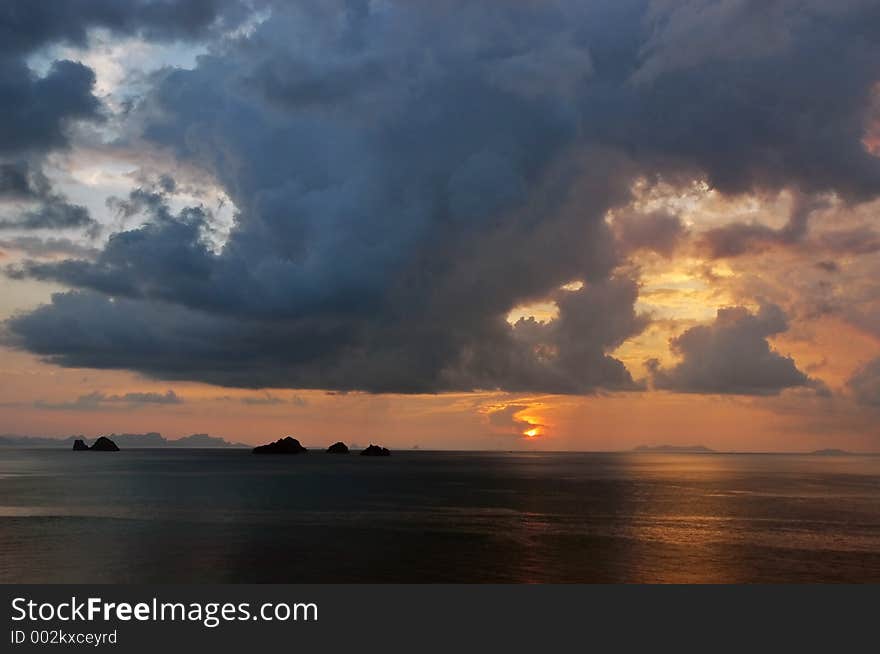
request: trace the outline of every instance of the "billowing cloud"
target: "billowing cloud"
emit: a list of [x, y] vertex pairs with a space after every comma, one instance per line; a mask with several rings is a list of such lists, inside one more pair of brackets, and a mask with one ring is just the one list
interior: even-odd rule
[[788, 321], [781, 308], [772, 304], [764, 304], [756, 314], [743, 307], [720, 308], [714, 323], [692, 327], [670, 341], [671, 348], [682, 360], [669, 369], [660, 367], [655, 360], [650, 363], [654, 384], [658, 388], [691, 393], [711, 393], [745, 395], [774, 395], [784, 389], [805, 386], [815, 388], [823, 394], [827, 392], [824, 386], [799, 370], [792, 359], [772, 349], [766, 338], [785, 332], [788, 328]]
[[[232, 386], [411, 392], [481, 389], [570, 393], [641, 388], [613, 351], [647, 324], [634, 308], [639, 285], [621, 266], [627, 248], [671, 253], [684, 227], [674, 215], [662, 212], [622, 219], [613, 232], [604, 219], [609, 210], [630, 206], [635, 179], [704, 179], [721, 193], [792, 191], [804, 199], [782, 230], [749, 227], [716, 234], [716, 252], [738, 252], [756, 242], [798, 242], [808, 228], [808, 217], [826, 193], [854, 203], [878, 194], [880, 161], [864, 148], [863, 122], [880, 67], [880, 13], [875, 3], [856, 1], [832, 10], [820, 2], [781, 0], [768, 23], [762, 7], [749, 2], [691, 3], [686, 13], [670, 2], [348, 2], [320, 1], [275, 4], [266, 20], [244, 34], [218, 41], [193, 69], [164, 70], [130, 114], [129, 138], [162, 149], [211, 175], [237, 208], [236, 222], [220, 250], [211, 242], [212, 215], [204, 206], [171, 211], [163, 188], [136, 191], [119, 209], [144, 214], [147, 223], [113, 235], [94, 260], [24, 262], [12, 274], [63, 283], [75, 290], [53, 296], [52, 303], [8, 321], [11, 342], [61, 365], [131, 369], [160, 378], [197, 380]], [[770, 350], [767, 340], [785, 319], [768, 307], [754, 316], [743, 309], [721, 311], [715, 325], [691, 329], [676, 342], [684, 362], [655, 376], [660, 386], [706, 392], [770, 393], [811, 383], [790, 360]], [[550, 322], [505, 320], [512, 308], [542, 300], [556, 303], [559, 315]], [[730, 360], [741, 345], [750, 363]], [[579, 290], [561, 290], [573, 280], [583, 283]]]
[[36, 152], [40, 153], [68, 145], [66, 127], [71, 120], [99, 118], [99, 100], [92, 94], [95, 78], [92, 70], [80, 63], [69, 61], [55, 61], [45, 76], [37, 77], [26, 65], [22, 59], [4, 59], [0, 55], [0, 153], [20, 156]]
[[719, 308], [715, 323], [693, 327], [671, 340], [671, 349], [682, 359], [671, 368], [663, 368], [655, 361], [649, 362], [655, 387], [682, 392], [753, 395], [774, 395], [787, 388], [810, 386], [825, 392], [824, 387], [799, 370], [792, 359], [772, 349], [767, 338], [788, 330], [788, 321], [783, 311], [777, 305], [763, 305], [756, 314], [743, 307]]

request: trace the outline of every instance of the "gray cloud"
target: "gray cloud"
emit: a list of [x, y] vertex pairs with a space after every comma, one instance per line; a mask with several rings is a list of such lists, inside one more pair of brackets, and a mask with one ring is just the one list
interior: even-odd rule
[[687, 229], [679, 217], [666, 212], [658, 211], [645, 214], [634, 212], [621, 213], [614, 218], [612, 229], [624, 253], [641, 249], [653, 251], [666, 257], [670, 257], [687, 234]]
[[846, 254], [857, 255], [872, 254], [880, 251], [880, 232], [867, 226], [861, 226], [850, 229], [842, 229], [825, 232], [819, 236], [818, 241], [820, 247], [833, 254]]
[[759, 223], [733, 223], [707, 231], [701, 237], [701, 244], [711, 258], [734, 257], [751, 252], [759, 251], [775, 245], [793, 245], [802, 241], [808, 234], [810, 217], [813, 211], [827, 207], [827, 200], [820, 197], [806, 197], [796, 194], [787, 223], [778, 230]]
[[115, 0], [71, 0], [49, 6], [24, 0], [5, 0], [0, 17], [0, 53], [28, 53], [50, 43], [63, 43], [80, 46], [87, 45], [89, 29], [99, 27], [120, 34], [139, 34], [151, 40], [189, 39], [201, 36], [207, 31], [234, 28], [245, 16], [244, 11], [249, 4], [235, 0], [132, 0], [122, 3]]
[[39, 258], [75, 257], [82, 259], [94, 258], [99, 254], [100, 250], [73, 241], [65, 238], [40, 238], [32, 236], [21, 236], [0, 241], [0, 249], [20, 252], [31, 258]]
[[683, 392], [751, 395], [773, 395], [786, 388], [799, 387], [814, 387], [824, 394], [827, 390], [798, 369], [791, 358], [781, 355], [770, 347], [766, 338], [787, 331], [788, 321], [782, 310], [776, 305], [764, 305], [755, 315], [743, 307], [719, 309], [714, 324], [692, 327], [670, 342], [672, 350], [681, 357], [681, 361], [671, 368], [662, 368], [655, 359], [649, 363], [655, 387]]
[[[51, 184], [42, 171], [26, 161], [17, 161], [4, 163], [0, 162], [0, 201], [13, 202], [15, 218], [0, 218], [0, 230], [16, 229], [23, 230], [86, 228], [93, 234], [98, 226], [85, 207], [69, 203], [64, 195], [53, 191]], [[0, 209], [0, 216], [10, 212]]]
[[172, 390], [168, 390], [164, 393], [148, 392], [131, 392], [120, 395], [116, 394], [110, 395], [97, 391], [81, 396], [70, 402], [54, 402], [38, 401], [34, 403], [38, 408], [50, 410], [94, 410], [106, 405], [123, 404], [128, 406], [149, 405], [174, 405], [183, 403], [183, 399]]
[[65, 129], [70, 121], [81, 119], [100, 119], [100, 103], [92, 93], [95, 77], [93, 71], [83, 64], [71, 61], [55, 61], [44, 77], [38, 77], [28, 68], [23, 59], [4, 59], [0, 55], [0, 154], [20, 156], [37, 153], [43, 153], [69, 145]]
[[303, 398], [297, 395], [287, 398], [278, 397], [278, 396], [267, 393], [257, 397], [244, 397], [240, 399], [241, 403], [252, 406], [269, 406], [289, 404], [299, 407], [307, 406], [308, 402]]
[[876, 407], [880, 407], [880, 356], [868, 362], [857, 370], [848, 380], [847, 385], [858, 403], [869, 406]]
[[[833, 12], [816, 2], [780, 1], [777, 20], [769, 23], [756, 3], [696, 4], [689, 13], [668, 2], [449, 2], [346, 3], [329, 1], [285, 3], [246, 37], [217, 43], [192, 70], [165, 70], [131, 114], [139, 137], [212, 174], [238, 209], [235, 226], [219, 253], [208, 244], [211, 214], [200, 206], [172, 213], [160, 188], [138, 191], [116, 207], [150, 216], [146, 225], [113, 235], [94, 261], [27, 262], [12, 274], [60, 282], [76, 289], [7, 324], [12, 343], [63, 365], [136, 370], [160, 378], [198, 380], [233, 386], [413, 392], [491, 388], [578, 393], [639, 387], [612, 350], [646, 326], [634, 309], [638, 285], [619, 271], [620, 244], [670, 253], [682, 226], [666, 215], [620, 225], [615, 235], [604, 222], [606, 211], [629, 205], [634, 179], [705, 177], [721, 193], [793, 189], [805, 198], [783, 230], [717, 234], [718, 252], [738, 252], [756, 242], [798, 242], [806, 232], [813, 199], [832, 191], [851, 203], [874, 196], [880, 188], [880, 162], [862, 147], [862, 121], [880, 63], [880, 10], [872, 3], [852, 2]], [[745, 317], [733, 312], [707, 330], [752, 348], [754, 367], [735, 371], [718, 362], [714, 387], [690, 365], [664, 372], [675, 386], [712, 392], [769, 392], [809, 382], [790, 360], [768, 350], [769, 315]], [[559, 303], [559, 317], [547, 324], [528, 319], [511, 326], [504, 318], [517, 305], [549, 298]], [[680, 342], [681, 351], [699, 346], [699, 330]], [[573, 279], [585, 282], [580, 291], [558, 290]]]

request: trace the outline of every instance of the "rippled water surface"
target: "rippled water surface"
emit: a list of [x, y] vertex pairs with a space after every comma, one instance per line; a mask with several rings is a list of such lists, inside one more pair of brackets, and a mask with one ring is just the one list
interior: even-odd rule
[[0, 582], [806, 582], [880, 582], [880, 456], [457, 453], [399, 452], [386, 459], [311, 453], [295, 457], [257, 456], [238, 450], [129, 450], [113, 453], [2, 449], [0, 453]]

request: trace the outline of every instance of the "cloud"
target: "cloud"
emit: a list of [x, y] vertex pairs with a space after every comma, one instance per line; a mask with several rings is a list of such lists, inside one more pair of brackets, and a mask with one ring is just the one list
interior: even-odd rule
[[751, 395], [774, 395], [787, 388], [800, 387], [813, 387], [825, 394], [828, 389], [799, 370], [791, 358], [781, 355], [770, 347], [767, 338], [788, 330], [788, 321], [783, 311], [776, 305], [769, 304], [761, 307], [756, 314], [743, 307], [720, 308], [714, 323], [690, 328], [670, 342], [671, 348], [682, 360], [670, 368], [662, 368], [656, 360], [648, 362], [656, 388], [682, 392]]
[[519, 438], [523, 438], [526, 431], [530, 429], [539, 429], [545, 426], [531, 420], [527, 420], [517, 415], [529, 409], [531, 405], [514, 403], [492, 408], [486, 413], [488, 423], [492, 430], [506, 436], [513, 436]]
[[[162, 379], [189, 379], [231, 386], [421, 393], [476, 389], [577, 393], [641, 387], [612, 352], [647, 323], [634, 309], [639, 284], [620, 270], [628, 247], [671, 253], [683, 228], [672, 215], [649, 212], [608, 227], [606, 213], [632, 205], [632, 184], [639, 179], [704, 179], [721, 194], [789, 190], [802, 199], [781, 231], [746, 225], [709, 235], [711, 251], [727, 257], [757, 245], [803, 240], [811, 213], [827, 192], [853, 203], [878, 194], [880, 162], [863, 147], [863, 121], [880, 61], [880, 9], [857, 0], [832, 11], [821, 3], [781, 0], [769, 22], [754, 3], [691, 3], [687, 12], [670, 2], [455, 2], [307, 2], [274, 4], [268, 19], [232, 39], [218, 38], [192, 69], [161, 70], [127, 116], [127, 139], [168, 151], [181, 163], [210, 173], [237, 209], [235, 225], [220, 249], [211, 244], [212, 212], [197, 206], [172, 211], [163, 188], [138, 190], [116, 208], [146, 215], [146, 224], [114, 234], [94, 260], [27, 261], [12, 270], [13, 275], [54, 281], [74, 289], [6, 323], [11, 343], [62, 365], [130, 369]], [[732, 312], [710, 325], [705, 348], [695, 327], [678, 342], [686, 361], [665, 373], [670, 386], [710, 392], [767, 392], [810, 383], [791, 361], [769, 349], [770, 315]], [[739, 371], [737, 361], [717, 362], [711, 383], [688, 352], [723, 350], [727, 338], [751, 348], [753, 369]], [[505, 320], [512, 308], [538, 301], [556, 302], [560, 314], [551, 322]], [[578, 291], [559, 290], [576, 279], [584, 284]], [[63, 31], [51, 38], [76, 39]]]
[[21, 156], [34, 153], [43, 153], [69, 145], [66, 131], [69, 121], [87, 119], [96, 120], [100, 118], [100, 101], [91, 93], [96, 77], [91, 69], [80, 63], [64, 60], [54, 62], [48, 72], [42, 77], [36, 76], [21, 59], [4, 59], [0, 55], [0, 153]]
[[101, 122], [106, 116], [101, 101], [94, 93], [95, 72], [83, 63], [64, 59], [52, 61], [44, 73], [35, 72], [28, 58], [48, 46], [63, 44], [84, 47], [88, 45], [90, 30], [101, 28], [117, 35], [137, 35], [156, 40], [197, 38], [218, 29], [232, 27], [243, 19], [242, 3], [231, 0], [199, 0], [195, 2], [171, 0], [136, 0], [132, 3], [112, 0], [75, 0], [46, 7], [23, 0], [9, 0], [4, 3], [0, 20], [0, 200], [18, 200], [32, 205], [23, 209], [14, 206], [15, 217], [0, 216], [0, 229], [60, 229], [85, 228], [94, 236], [97, 226], [85, 207], [67, 202], [63, 195], [53, 191], [41, 169], [47, 155], [70, 147], [70, 127], [78, 121]]
[[746, 253], [759, 251], [775, 245], [793, 245], [799, 243], [807, 236], [810, 216], [815, 211], [829, 206], [827, 200], [821, 197], [805, 197], [799, 194], [795, 194], [787, 223], [777, 230], [760, 223], [732, 223], [704, 232], [701, 237], [701, 244], [711, 258], [735, 257]]
[[871, 360], [858, 369], [848, 380], [847, 385], [858, 403], [868, 406], [876, 407], [880, 407], [880, 357]]
[[675, 250], [686, 236], [687, 230], [683, 222], [678, 216], [662, 211], [657, 211], [648, 213], [626, 212], [615, 215], [612, 225], [612, 229], [621, 248], [627, 253], [636, 250], [646, 250], [653, 251], [667, 258], [672, 256]]
[[243, 20], [243, 10], [248, 4], [234, 0], [135, 0], [123, 3], [112, 0], [69, 0], [49, 8], [24, 0], [5, 0], [3, 20], [0, 24], [0, 53], [28, 53], [48, 44], [55, 43], [83, 46], [87, 45], [90, 28], [102, 28], [118, 34], [132, 35], [139, 34], [150, 40], [194, 39], [211, 30], [230, 29]]
[[[852, 200], [875, 197], [880, 179], [880, 160], [869, 153], [863, 143], [865, 123], [875, 82], [880, 43], [873, 35], [880, 26], [880, 6], [871, 0], [831, 3], [820, 0], [780, 0], [769, 5], [748, 0], [699, 0], [685, 4], [668, 0], [651, 2], [640, 18], [650, 33], [634, 35], [639, 52], [631, 85], [619, 92], [641, 104], [614, 105], [628, 130], [613, 134], [618, 141], [662, 157], [679, 157], [694, 163], [706, 173], [711, 186], [725, 193], [741, 193], [759, 189], [797, 188], [807, 194], [833, 192]], [[816, 101], [815, 90], [820, 88], [828, 103]], [[616, 25], [618, 38], [631, 35]], [[597, 132], [607, 127], [608, 120], [596, 124]]]
[[108, 395], [98, 391], [80, 396], [73, 401], [56, 403], [39, 400], [35, 404], [36, 408], [51, 410], [92, 410], [100, 408], [105, 405], [122, 404], [132, 407], [147, 405], [175, 405], [183, 403], [183, 399], [172, 390], [168, 390], [164, 393], [150, 392], [131, 392], [120, 395]]
[[850, 229], [840, 229], [828, 231], [820, 235], [818, 239], [820, 247], [833, 254], [843, 255], [847, 254], [854, 255], [872, 254], [880, 251], [880, 232], [867, 226], [862, 226]]
[[252, 406], [269, 406], [289, 404], [299, 407], [307, 406], [308, 403], [306, 399], [296, 395], [286, 398], [279, 397], [268, 393], [261, 396], [247, 396], [240, 399], [241, 403]]
[[70, 204], [63, 201], [52, 201], [44, 204], [36, 209], [25, 211], [18, 219], [8, 220], [0, 220], [0, 230], [18, 229], [23, 230], [53, 230], [88, 227], [93, 230], [97, 228], [97, 224], [91, 217], [87, 209], [83, 206]]
[[[53, 191], [49, 181], [40, 169], [25, 161], [0, 163], [0, 202], [8, 206], [5, 211], [0, 204], [0, 230], [17, 229], [21, 230], [87, 228], [93, 233], [97, 230], [98, 226], [85, 207], [69, 203], [64, 195]], [[14, 218], [2, 217], [10, 212], [8, 207], [11, 203]]]
[[21, 236], [8, 239], [0, 240], [0, 248], [23, 253], [28, 257], [40, 259], [45, 258], [72, 257], [84, 259], [96, 257], [100, 253], [98, 249], [64, 238], [39, 238], [31, 236]]

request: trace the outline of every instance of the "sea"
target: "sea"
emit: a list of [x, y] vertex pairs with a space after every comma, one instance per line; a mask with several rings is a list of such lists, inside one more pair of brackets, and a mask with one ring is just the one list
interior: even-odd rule
[[301, 582], [498, 583], [679, 583], [880, 582], [880, 456], [851, 455], [459, 452], [404, 451], [385, 458], [315, 452], [294, 456], [252, 455], [248, 450], [127, 449], [117, 453], [0, 449], [0, 583], [297, 583]]

